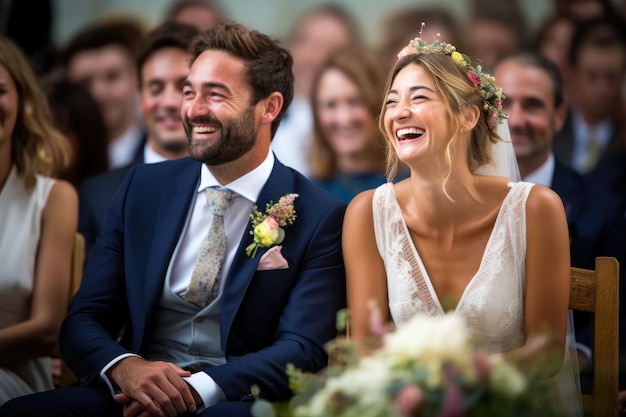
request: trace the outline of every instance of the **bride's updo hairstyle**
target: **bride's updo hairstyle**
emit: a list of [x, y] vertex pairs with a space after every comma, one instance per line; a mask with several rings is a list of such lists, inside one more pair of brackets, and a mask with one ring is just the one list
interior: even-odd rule
[[[492, 162], [492, 146], [502, 139], [497, 130], [497, 126], [508, 117], [502, 110], [502, 102], [506, 96], [495, 83], [494, 77], [479, 64], [475, 67], [471, 66], [471, 61], [467, 56], [456, 51], [454, 46], [436, 40], [430, 45], [418, 37], [412, 41], [398, 54], [399, 58], [390, 72], [386, 85], [384, 98], [386, 97], [398, 73], [411, 64], [417, 64], [433, 76], [436, 86], [448, 109], [452, 132], [456, 132], [450, 139], [446, 148], [446, 160], [448, 171], [444, 185], [452, 170], [452, 154], [451, 149], [454, 141], [461, 129], [464, 117], [474, 106], [480, 110], [480, 116], [472, 131], [468, 151], [468, 164], [471, 171], [476, 172], [479, 168]], [[399, 161], [395, 151], [390, 151], [387, 155], [387, 178], [394, 178], [398, 168]], [[396, 149], [390, 145], [393, 138], [388, 137], [383, 124], [387, 106], [383, 105], [379, 119], [379, 127], [385, 136], [391, 150]]]

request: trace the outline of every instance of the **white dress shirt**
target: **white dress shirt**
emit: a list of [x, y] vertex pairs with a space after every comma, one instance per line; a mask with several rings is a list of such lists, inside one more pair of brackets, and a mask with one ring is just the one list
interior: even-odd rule
[[136, 151], [139, 147], [142, 140], [143, 131], [140, 124], [134, 124], [122, 135], [109, 144], [108, 149], [109, 169], [113, 169], [125, 166], [132, 163], [135, 158]]
[[182, 244], [176, 259], [173, 259], [173, 267], [170, 285], [174, 293], [179, 293], [185, 290], [190, 282], [199, 249], [208, 232], [213, 217], [203, 192], [210, 187], [227, 188], [242, 196], [232, 200], [224, 214], [224, 227], [226, 236], [236, 236], [236, 239], [227, 239], [226, 255], [221, 274], [222, 280], [221, 291], [233, 260], [236, 254], [240, 240], [250, 222], [250, 215], [252, 207], [257, 200], [260, 192], [270, 175], [274, 164], [274, 156], [270, 151], [264, 162], [252, 171], [228, 184], [222, 185], [218, 182], [205, 165], [202, 165], [201, 176], [189, 225], [186, 232], [182, 237]]
[[146, 164], [162, 162], [168, 159], [164, 157], [155, 151], [150, 147], [148, 143], [147, 142], [144, 146], [143, 155], [143, 160]]
[[277, 159], [286, 165], [298, 171], [305, 176], [309, 176], [310, 172], [308, 160], [309, 149], [313, 140], [313, 119], [311, 107], [307, 97], [294, 96], [293, 100], [278, 128], [271, 144], [272, 149], [276, 155]]
[[522, 179], [523, 181], [541, 185], [546, 187], [551, 188], [553, 180], [555, 165], [555, 160], [554, 155], [551, 151], [546, 161], [538, 168], [534, 171]]

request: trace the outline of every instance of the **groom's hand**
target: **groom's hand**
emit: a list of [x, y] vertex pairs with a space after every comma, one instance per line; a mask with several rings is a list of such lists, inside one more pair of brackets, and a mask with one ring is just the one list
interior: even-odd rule
[[136, 357], [129, 357], [122, 360], [110, 369], [108, 373], [109, 378], [120, 387], [122, 393], [115, 396], [116, 401], [125, 404], [124, 417], [131, 417], [149, 415], [163, 417], [167, 416], [172, 417], [187, 412], [194, 412], [196, 408], [196, 401], [190, 387], [182, 378], [192, 375], [175, 364], [161, 361], [152, 362]]

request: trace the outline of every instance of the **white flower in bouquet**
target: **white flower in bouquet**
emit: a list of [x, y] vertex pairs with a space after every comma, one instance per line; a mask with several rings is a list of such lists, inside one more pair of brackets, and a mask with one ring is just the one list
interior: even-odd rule
[[374, 416], [385, 416], [390, 410], [386, 393], [381, 389], [381, 383], [389, 380], [390, 367], [386, 363], [370, 358], [366, 358], [361, 361], [360, 367], [349, 369], [340, 375], [328, 379], [324, 388], [315, 395], [307, 405], [295, 409], [294, 416], [326, 416], [329, 409], [333, 410], [342, 411], [344, 416], [348, 417], [352, 415], [361, 417]]
[[432, 387], [440, 385], [442, 372], [444, 365], [453, 363], [458, 366], [463, 375], [470, 380], [475, 379], [474, 363], [473, 363], [475, 347], [467, 330], [464, 320], [459, 315], [449, 315], [434, 317], [418, 315], [396, 331], [385, 335], [382, 349], [378, 355], [387, 358], [401, 368], [405, 366], [404, 361], [414, 362], [413, 366], [421, 366], [428, 370], [428, 385]]
[[[288, 374], [295, 395], [289, 403], [271, 403], [258, 397], [251, 411], [255, 417], [446, 417], [454, 416], [481, 417], [509, 416], [524, 417], [535, 416], [541, 387], [537, 379], [523, 373], [501, 354], [489, 355], [477, 349], [463, 316], [451, 313], [440, 316], [417, 316], [407, 323], [391, 332], [381, 334], [377, 348], [369, 355], [350, 362], [338, 371], [333, 366], [319, 375], [306, 374], [290, 367]], [[543, 416], [555, 416], [552, 412], [544, 409]]]
[[527, 388], [527, 382], [523, 375], [515, 368], [512, 365], [505, 361], [502, 355], [492, 355], [491, 359], [493, 364], [492, 371], [489, 376], [490, 384], [496, 390], [500, 390], [504, 395], [514, 396], [521, 395]]

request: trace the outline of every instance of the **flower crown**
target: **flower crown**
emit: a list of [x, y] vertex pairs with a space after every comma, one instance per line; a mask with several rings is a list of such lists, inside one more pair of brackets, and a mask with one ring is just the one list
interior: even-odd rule
[[506, 97], [502, 89], [495, 84], [495, 79], [488, 69], [483, 67], [480, 60], [476, 60], [476, 66], [472, 66], [472, 60], [466, 55], [458, 52], [454, 46], [445, 42], [435, 39], [430, 45], [421, 38], [425, 23], [422, 22], [418, 38], [411, 40], [407, 46], [398, 54], [398, 58], [412, 54], [440, 54], [449, 56], [458, 64], [467, 71], [467, 77], [479, 90], [483, 103], [483, 110], [488, 116], [489, 126], [493, 129], [504, 120], [508, 118], [507, 114], [502, 111], [502, 102]]

